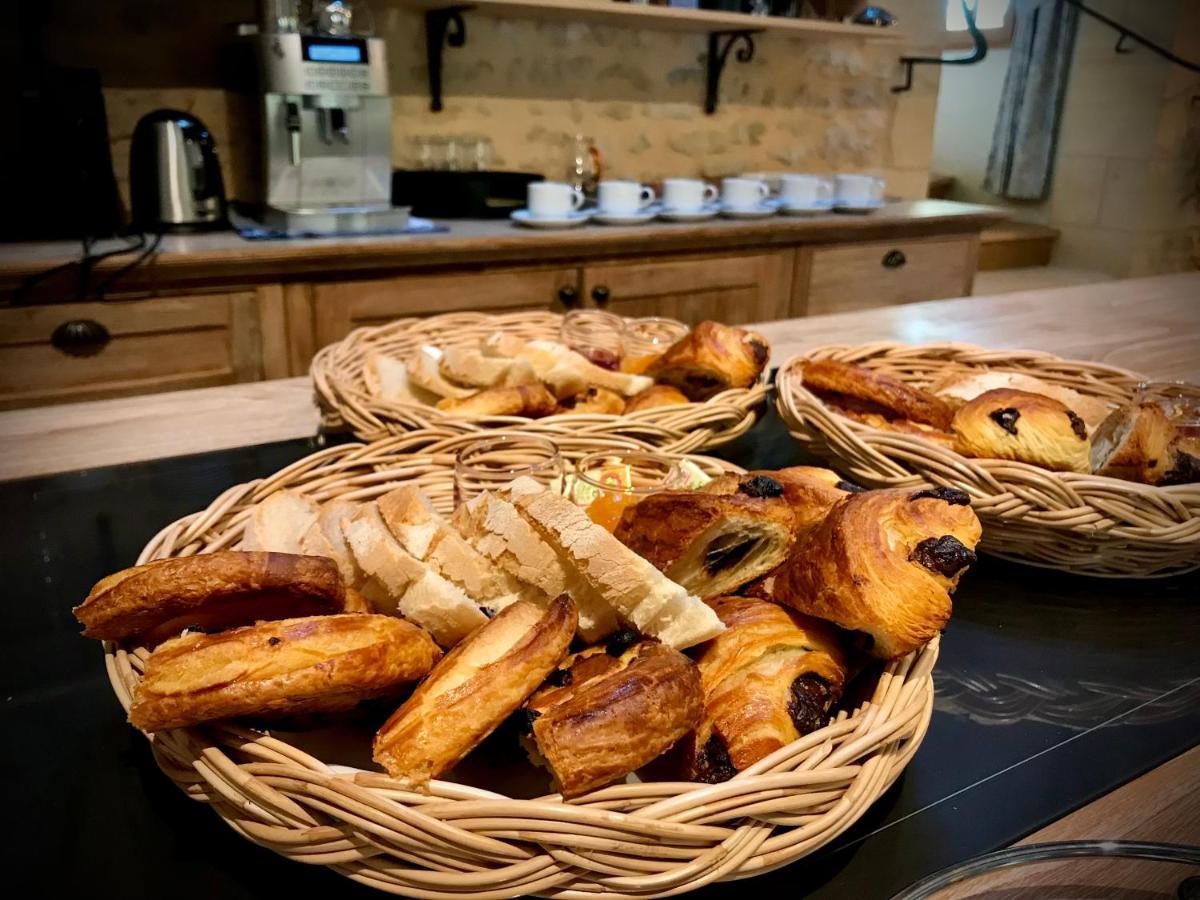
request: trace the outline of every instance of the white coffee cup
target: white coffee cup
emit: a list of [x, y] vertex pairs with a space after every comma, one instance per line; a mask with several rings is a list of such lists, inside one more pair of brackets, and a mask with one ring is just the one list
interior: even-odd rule
[[779, 196], [786, 206], [798, 208], [809, 208], [829, 205], [834, 196], [834, 181], [827, 177], [811, 174], [785, 174], [780, 177]]
[[702, 209], [706, 205], [711, 203], [717, 198], [717, 191], [715, 187], [698, 179], [671, 178], [663, 180], [663, 204], [666, 209], [678, 211], [690, 211]]
[[602, 213], [621, 214], [632, 214], [643, 210], [655, 201], [656, 195], [654, 190], [635, 181], [617, 180], [604, 180], [599, 183], [597, 206]]
[[731, 177], [722, 179], [721, 199], [724, 206], [734, 209], [746, 209], [758, 207], [770, 196], [770, 190], [766, 183], [762, 180], [740, 177]]
[[527, 191], [527, 207], [530, 215], [542, 217], [559, 217], [568, 215], [582, 206], [585, 198], [583, 192], [565, 183], [542, 181], [529, 183]]
[[836, 206], [856, 208], [876, 206], [883, 202], [885, 184], [884, 180], [874, 176], [862, 174], [840, 174], [836, 176], [835, 197]]

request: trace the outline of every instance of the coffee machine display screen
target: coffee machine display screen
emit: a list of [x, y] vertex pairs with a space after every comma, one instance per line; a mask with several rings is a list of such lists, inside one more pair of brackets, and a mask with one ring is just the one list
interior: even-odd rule
[[306, 61], [322, 63], [366, 64], [368, 61], [366, 40], [361, 38], [344, 38], [338, 39], [308, 36], [301, 36], [303, 57]]

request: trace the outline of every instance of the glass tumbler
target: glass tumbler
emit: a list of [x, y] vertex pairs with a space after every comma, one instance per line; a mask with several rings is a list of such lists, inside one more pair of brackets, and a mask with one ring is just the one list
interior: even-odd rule
[[681, 321], [663, 317], [646, 317], [630, 321], [625, 326], [624, 354], [621, 365], [621, 371], [640, 375], [668, 348], [689, 333], [689, 327]]
[[647, 451], [602, 450], [587, 454], [577, 460], [570, 498], [579, 506], [584, 507], [591, 520], [611, 531], [617, 526], [624, 510], [645, 497], [660, 491], [683, 485], [687, 478], [680, 466], [680, 459]]
[[616, 370], [620, 365], [624, 352], [625, 321], [619, 316], [598, 310], [572, 310], [564, 316], [560, 329], [560, 339], [562, 343], [584, 356], [597, 365], [607, 369]]
[[454, 471], [454, 497], [456, 505], [464, 503], [484, 492], [503, 489], [520, 477], [530, 477], [555, 493], [562, 493], [565, 473], [563, 459], [556, 444], [548, 439], [531, 435], [500, 435], [480, 439], [464, 445], [456, 455]]

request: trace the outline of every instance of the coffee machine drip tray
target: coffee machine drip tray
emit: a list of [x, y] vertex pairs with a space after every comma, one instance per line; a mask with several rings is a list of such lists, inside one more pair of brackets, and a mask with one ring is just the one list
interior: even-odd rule
[[250, 207], [239, 204], [230, 214], [230, 219], [239, 233], [250, 232], [266, 232], [275, 237], [303, 237], [364, 234], [399, 233], [410, 229], [410, 207], [378, 206], [321, 206], [301, 208], [282, 208], [263, 205]]

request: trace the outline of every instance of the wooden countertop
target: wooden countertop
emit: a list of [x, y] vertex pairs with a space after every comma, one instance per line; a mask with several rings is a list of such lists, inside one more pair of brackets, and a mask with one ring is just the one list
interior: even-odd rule
[[[1045, 350], [1073, 358], [1102, 361], [1139, 371], [1154, 379], [1200, 381], [1200, 272], [1082, 286], [936, 301], [832, 315], [764, 323], [755, 326], [771, 341], [773, 365], [803, 350], [824, 344], [892, 340], [914, 343], [952, 340], [1000, 348]], [[318, 418], [307, 377], [0, 412], [0, 480], [12, 479], [295, 438], [315, 434]]]
[[[817, 243], [970, 232], [1008, 216], [998, 208], [937, 200], [892, 203], [868, 215], [827, 214], [810, 217], [779, 216], [749, 221], [718, 219], [692, 224], [658, 222], [624, 227], [589, 224], [570, 230], [544, 231], [521, 228], [505, 220], [446, 220], [446, 233], [343, 238], [247, 241], [232, 232], [166, 236], [153, 258], [121, 279], [124, 288], [162, 283], [199, 285], [207, 282], [300, 280], [301, 276], [468, 263], [569, 261], [652, 252], [694, 252], [717, 248], [746, 249], [801, 243]], [[75, 241], [0, 244], [0, 289], [14, 286], [27, 277], [79, 258], [80, 246]], [[98, 274], [115, 270], [131, 262], [131, 253], [100, 262], [95, 269]], [[103, 241], [93, 249], [97, 253], [123, 245], [119, 241]]]

